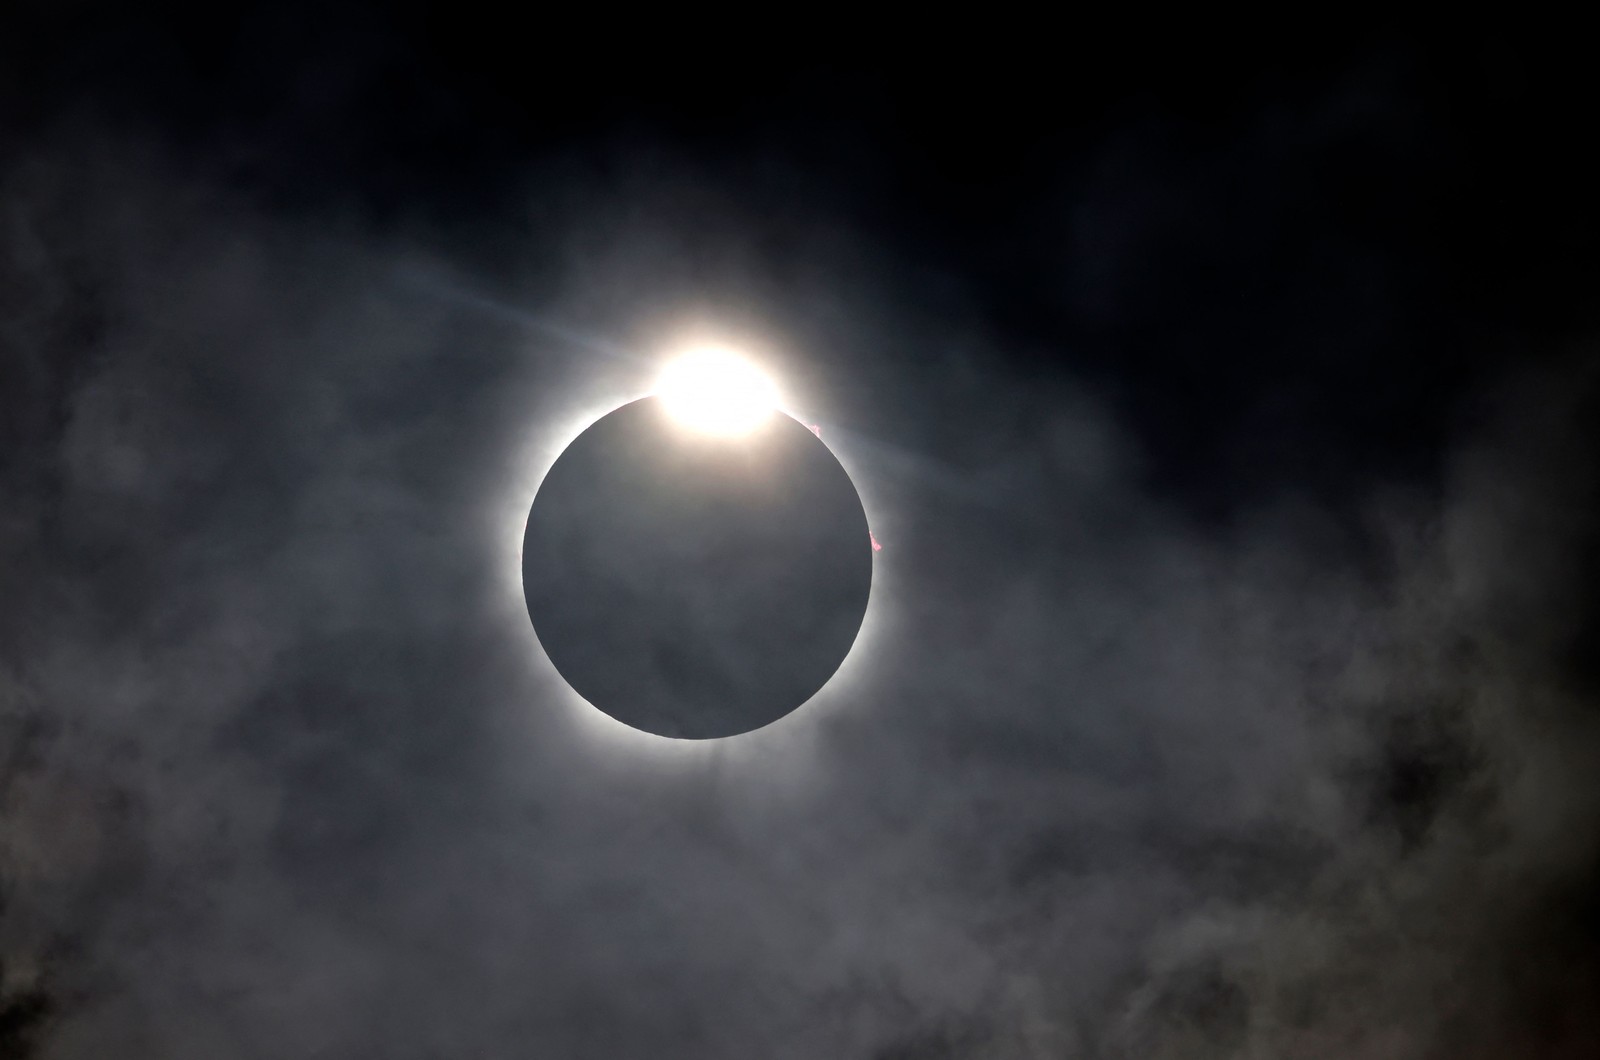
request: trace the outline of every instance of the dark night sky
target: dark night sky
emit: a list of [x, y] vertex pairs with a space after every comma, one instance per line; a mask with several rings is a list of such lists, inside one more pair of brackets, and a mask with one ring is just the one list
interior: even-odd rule
[[[25, 2], [0, 18], [0, 1057], [1147, 1058], [1590, 1058], [1600, 1053], [1600, 669], [1594, 664], [1600, 245], [1592, 63], [1570, 30], [1323, 28], [1294, 40], [1224, 27], [953, 25], [870, 39], [854, 23], [768, 10], [695, 25], [597, 10], [588, 24], [457, 6], [221, 5], [208, 12]], [[575, 417], [625, 397], [670, 334], [706, 322], [772, 350], [855, 479], [881, 542], [868, 634], [824, 697], [768, 730], [688, 752], [594, 727], [549, 672], [523, 610], [515, 550], [538, 473]]]

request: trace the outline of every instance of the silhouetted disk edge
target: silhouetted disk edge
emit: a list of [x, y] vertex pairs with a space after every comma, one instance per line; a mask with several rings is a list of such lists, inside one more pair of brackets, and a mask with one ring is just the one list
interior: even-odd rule
[[838, 670], [858, 634], [870, 595], [872, 553], [863, 506], [852, 482], [831, 452], [808, 428], [780, 412], [747, 437], [723, 438], [701, 435], [672, 422], [657, 398], [644, 398], [623, 406], [590, 425], [559, 457], [536, 492], [523, 542], [523, 580], [528, 611], [541, 644], [554, 667], [582, 698], [620, 722], [664, 736], [703, 739], [748, 732], [783, 717], [811, 698]]

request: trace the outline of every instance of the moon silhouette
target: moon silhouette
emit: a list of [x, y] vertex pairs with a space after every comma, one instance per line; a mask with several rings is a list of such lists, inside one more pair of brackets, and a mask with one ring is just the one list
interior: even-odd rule
[[658, 397], [626, 404], [589, 426], [558, 458], [535, 495], [523, 543], [523, 582], [528, 611], [540, 643], [557, 671], [589, 703], [622, 723], [660, 736], [695, 739], [727, 737], [760, 728], [790, 713], [814, 695], [836, 672], [857, 636], [868, 604], [873, 559], [865, 512], [854, 485], [826, 445], [804, 425], [776, 411], [748, 432], [727, 438], [683, 429]]

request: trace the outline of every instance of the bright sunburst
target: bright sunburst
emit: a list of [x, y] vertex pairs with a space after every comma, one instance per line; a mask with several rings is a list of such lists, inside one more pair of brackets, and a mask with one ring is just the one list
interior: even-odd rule
[[761, 424], [775, 409], [779, 397], [773, 381], [754, 364], [732, 351], [716, 348], [702, 348], [686, 354], [670, 363], [660, 377], [656, 390], [670, 414], [679, 422], [698, 431], [721, 435], [740, 435]]

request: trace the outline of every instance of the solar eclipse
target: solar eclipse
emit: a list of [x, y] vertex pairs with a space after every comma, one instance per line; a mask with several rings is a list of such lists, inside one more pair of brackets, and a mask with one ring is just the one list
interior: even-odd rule
[[666, 737], [706, 739], [736, 735], [770, 724], [801, 706], [827, 682], [847, 655], [863, 622], [871, 584], [872, 547], [862, 503], [845, 470], [813, 430], [776, 409], [776, 388], [756, 367], [723, 350], [694, 352], [666, 368], [655, 394], [624, 405], [590, 425], [558, 457], [534, 497], [523, 542], [522, 573], [527, 610], [546, 655], [568, 684], [595, 708], [634, 728]]

